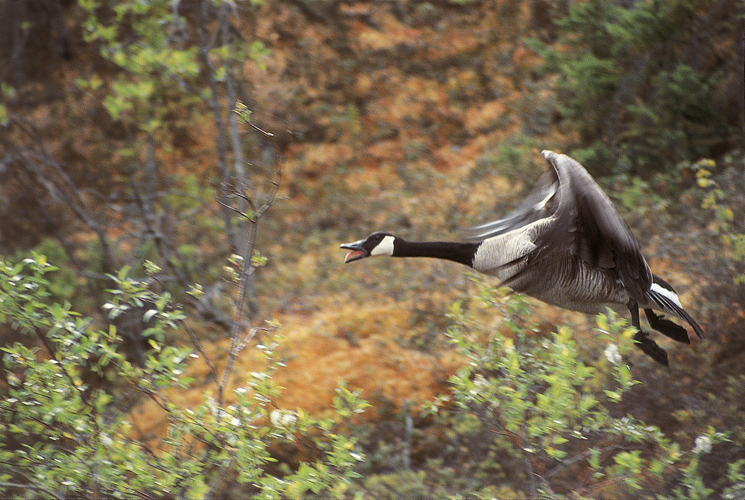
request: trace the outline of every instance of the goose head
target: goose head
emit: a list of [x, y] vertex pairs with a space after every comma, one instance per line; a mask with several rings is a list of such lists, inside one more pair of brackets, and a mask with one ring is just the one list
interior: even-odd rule
[[345, 264], [368, 257], [381, 255], [390, 256], [394, 256], [394, 243], [397, 237], [385, 232], [377, 232], [370, 235], [366, 238], [355, 242], [341, 244], [339, 248], [350, 250], [345, 257]]

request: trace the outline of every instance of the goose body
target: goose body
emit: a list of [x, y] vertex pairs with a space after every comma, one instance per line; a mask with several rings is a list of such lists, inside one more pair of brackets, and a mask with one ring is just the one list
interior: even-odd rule
[[618, 311], [630, 310], [633, 325], [640, 331], [634, 336], [638, 347], [658, 362], [668, 365], [667, 354], [640, 328], [639, 309], [643, 309], [652, 328], [680, 342], [691, 343], [686, 329], [654, 312], [659, 311], [686, 321], [700, 338], [704, 337], [702, 329], [682, 307], [677, 294], [671, 285], [652, 273], [641, 252], [640, 245], [602, 190], [579, 163], [565, 155], [545, 150], [542, 154], [552, 168], [542, 176], [537, 186], [517, 208], [505, 218], [469, 229], [464, 242], [433, 241], [429, 242], [412, 242], [385, 232], [374, 233], [362, 240], [340, 246], [350, 251], [345, 258], [346, 263], [372, 256], [415, 257], [431, 257], [459, 262], [485, 274], [497, 277], [503, 285], [547, 303], [571, 310], [592, 314], [603, 312], [608, 307]]

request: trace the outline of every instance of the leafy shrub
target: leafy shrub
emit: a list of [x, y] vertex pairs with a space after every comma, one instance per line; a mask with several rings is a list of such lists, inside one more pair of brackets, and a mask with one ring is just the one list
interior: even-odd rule
[[[696, 173], [698, 186], [703, 189], [705, 193], [701, 202], [701, 207], [713, 213], [715, 222], [711, 226], [714, 233], [718, 236], [724, 251], [728, 253], [733, 265], [736, 269], [733, 281], [735, 285], [745, 286], [745, 223], [742, 218], [734, 215], [742, 210], [745, 203], [743, 198], [740, 184], [735, 176], [742, 176], [736, 165], [739, 161], [730, 157], [724, 161], [724, 165], [728, 164], [730, 172], [724, 172], [721, 183], [714, 178], [714, 170], [717, 164], [711, 159], [702, 159], [690, 166]], [[739, 158], [740, 168], [742, 168], [743, 159]], [[726, 177], [735, 177], [732, 181]]]
[[[15, 264], [0, 260], [0, 319], [39, 341], [35, 348], [17, 343], [3, 348], [7, 384], [0, 408], [0, 494], [21, 498], [153, 498], [209, 498], [221, 495], [229, 480], [238, 484], [243, 494], [252, 493], [262, 498], [301, 498], [309, 494], [342, 497], [355, 475], [352, 467], [365, 457], [355, 448], [356, 439], [343, 436], [344, 422], [367, 405], [342, 384], [337, 390], [333, 418], [316, 419], [300, 411], [282, 411], [272, 406], [280, 390], [272, 383], [272, 373], [282, 365], [273, 355], [277, 345], [270, 327], [259, 347], [264, 353], [269, 367], [249, 375], [245, 387], [234, 390], [235, 404], [224, 404], [204, 392], [201, 403], [189, 408], [177, 403], [177, 395], [192, 382], [185, 374], [188, 360], [195, 356], [191, 347], [163, 345], [165, 331], [185, 327], [185, 314], [169, 305], [169, 296], [151, 293], [144, 280], [130, 278], [126, 269], [111, 278], [116, 286], [104, 308], [113, 317], [137, 305], [152, 304], [145, 314], [149, 327], [144, 333], [154, 349], [142, 367], [131, 364], [115, 347], [119, 340], [115, 327], [97, 328], [92, 319], [72, 311], [69, 304], [51, 302], [47, 274], [56, 270], [38, 253]], [[127, 411], [142, 396], [155, 402], [169, 422], [168, 435], [150, 444], [137, 436]], [[295, 470], [286, 470], [282, 477], [266, 473], [266, 465], [274, 461], [270, 449], [285, 442], [316, 450], [314, 462], [301, 462]]]
[[[681, 161], [694, 161], [734, 138], [738, 118], [727, 112], [725, 103], [736, 97], [732, 86], [722, 83], [737, 77], [737, 67], [722, 61], [735, 56], [737, 49], [727, 39], [734, 39], [737, 28], [737, 2], [717, 2], [702, 0], [676, 0], [664, 2], [626, 2], [618, 0], [591, 0], [573, 5], [568, 16], [557, 22], [562, 34], [557, 44], [548, 46], [533, 39], [530, 46], [545, 57], [548, 70], [560, 74], [557, 85], [562, 119], [580, 134], [579, 149], [572, 154], [595, 173], [624, 172], [640, 174], [652, 171], [669, 171]], [[706, 40], [706, 53], [702, 56], [701, 40]]]
[[[595, 360], [580, 348], [566, 327], [546, 335], [535, 325], [520, 319], [530, 317], [528, 304], [522, 297], [495, 292], [483, 286], [479, 302], [504, 312], [504, 319], [497, 329], [484, 326], [475, 311], [464, 311], [458, 302], [452, 307], [451, 316], [455, 323], [447, 335], [471, 359], [451, 380], [454, 387], [453, 403], [461, 410], [454, 416], [464, 437], [473, 435], [471, 446], [479, 449], [483, 467], [503, 473], [486, 476], [498, 477], [525, 496], [555, 498], [565, 494], [574, 497], [637, 497], [641, 495], [676, 493], [679, 497], [706, 498], [710, 492], [704, 485], [698, 472], [700, 457], [727, 437], [711, 428], [705, 430], [693, 450], [687, 452], [658, 429], [622, 412], [623, 395], [637, 382], [625, 360], [635, 349], [631, 338], [635, 330], [612, 312], [597, 316], [599, 345], [593, 348]], [[432, 411], [439, 412], [441, 407], [433, 406]]]

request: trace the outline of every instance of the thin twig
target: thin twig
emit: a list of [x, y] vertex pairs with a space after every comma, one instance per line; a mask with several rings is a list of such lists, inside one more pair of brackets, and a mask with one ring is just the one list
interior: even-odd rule
[[219, 379], [218, 373], [216, 369], [211, 360], [204, 350], [198, 338], [185, 320], [180, 323], [184, 326], [192, 342], [199, 353], [205, 361], [215, 381]]
[[257, 126], [251, 122], [248, 122], [248, 125], [268, 137], [272, 138], [275, 136], [272, 133], [265, 131]]
[[[231, 345], [223, 372], [218, 387], [217, 404], [222, 405], [224, 401], [224, 392], [238, 354], [253, 337], [258, 330], [251, 329], [242, 341], [240, 341], [241, 332], [243, 328], [245, 303], [250, 276], [254, 273], [255, 269], [251, 261], [256, 240], [259, 220], [273, 204], [277, 194], [282, 175], [281, 161], [277, 153], [275, 153], [275, 179], [271, 181], [272, 187], [264, 204], [249, 217], [233, 207], [226, 206], [246, 219], [249, 223], [247, 229], [246, 245], [243, 254], [243, 263], [238, 282], [239, 290], [236, 315], [231, 334]], [[253, 125], [252, 127], [270, 137], [274, 136]], [[238, 196], [245, 197], [244, 193], [236, 192]]]
[[[14, 488], [34, 490], [55, 499], [63, 500], [65, 497], [57, 494], [51, 490], [31, 484], [26, 484], [0, 481], [0, 486]], [[18, 472], [14, 470], [14, 472]]]
[[253, 339], [258, 331], [262, 330], [266, 330], [265, 328], [253, 327], [249, 329], [249, 330], [244, 338], [238, 345], [236, 348], [237, 353], [241, 352]]

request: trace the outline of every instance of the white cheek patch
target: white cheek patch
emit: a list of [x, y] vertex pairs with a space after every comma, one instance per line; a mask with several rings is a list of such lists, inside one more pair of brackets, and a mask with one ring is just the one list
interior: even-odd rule
[[680, 302], [677, 294], [673, 291], [665, 288], [661, 286], [657, 283], [652, 283], [650, 290], [656, 293], [665, 297], [674, 303], [682, 309], [682, 306]]
[[393, 256], [395, 238], [387, 234], [380, 243], [373, 248], [370, 254], [372, 256]]

